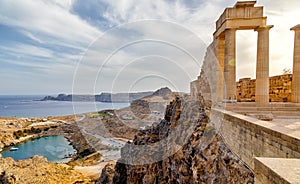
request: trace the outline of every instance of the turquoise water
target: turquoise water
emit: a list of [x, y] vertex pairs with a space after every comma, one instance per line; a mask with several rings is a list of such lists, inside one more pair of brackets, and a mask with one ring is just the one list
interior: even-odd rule
[[30, 140], [26, 143], [15, 146], [13, 147], [20, 148], [16, 151], [12, 151], [6, 150], [1, 153], [4, 158], [8, 157], [12, 157], [15, 161], [28, 159], [35, 155], [37, 155], [46, 157], [48, 161], [55, 162], [66, 162], [70, 160], [70, 159], [64, 157], [67, 155], [76, 153], [76, 150], [70, 145], [69, 144], [68, 140], [62, 136], [50, 136], [48, 137], [44, 137], [32, 140]]

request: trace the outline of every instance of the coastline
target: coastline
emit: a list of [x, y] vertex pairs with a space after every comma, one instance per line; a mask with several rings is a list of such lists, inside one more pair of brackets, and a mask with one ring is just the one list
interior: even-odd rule
[[[76, 154], [72, 155], [69, 160], [62, 162], [50, 162], [43, 156], [38, 156], [36, 155], [28, 159], [16, 161], [9, 157], [3, 158], [0, 152], [0, 175], [3, 174], [8, 178], [12, 178], [12, 180], [23, 181], [34, 181], [33, 176], [41, 176], [37, 178], [55, 181], [72, 181], [71, 183], [78, 181], [84, 181], [84, 183], [93, 183], [94, 178], [81, 171], [76, 169], [76, 166], [84, 166], [84, 162], [89, 162], [92, 164], [101, 159], [101, 155], [95, 153], [96, 156], [91, 158], [91, 161], [87, 159], [82, 161], [83, 164], [73, 161], [84, 159], [85, 158], [79, 158], [78, 155], [88, 149], [94, 151], [94, 149], [89, 145], [85, 139], [82, 139], [83, 135], [76, 125], [75, 116], [66, 116], [31, 118], [0, 117], [0, 144], [2, 151], [12, 146], [26, 143], [27, 141], [41, 137], [56, 136], [63, 136], [76, 151]], [[35, 130], [41, 129], [41, 132], [23, 136], [18, 139], [14, 136], [14, 132], [22, 131], [30, 129], [34, 127]], [[33, 175], [26, 175], [26, 173], [31, 172]], [[47, 123], [47, 121], [55, 122], [57, 123]], [[26, 167], [23, 167], [25, 163]], [[68, 178], [74, 178], [71, 180]], [[29, 126], [34, 125], [36, 126]]]
[[[0, 122], [2, 130], [0, 131], [5, 132], [4, 139], [0, 140], [0, 152], [9, 149], [10, 147], [26, 143], [27, 141], [35, 139], [42, 137], [55, 136], [62, 136], [67, 139], [70, 145], [75, 149], [77, 154], [73, 155], [71, 159], [72, 160], [76, 159], [77, 155], [85, 150], [90, 150], [90, 152], [94, 152], [94, 150], [86, 141], [82, 140], [82, 133], [76, 125], [74, 116], [59, 116], [57, 117], [49, 117], [49, 121], [44, 118], [45, 117], [31, 119], [25, 118], [21, 118], [1, 117]], [[16, 132], [25, 132], [30, 128], [41, 130], [41, 132], [37, 133], [33, 133], [28, 135], [17, 138], [12, 135]], [[10, 129], [3, 126], [3, 122], [9, 122], [9, 127], [11, 124], [12, 120], [18, 128], [12, 128]], [[25, 124], [24, 122], [29, 120], [30, 123], [26, 122]]]
[[[56, 167], [62, 166], [71, 171], [79, 172], [83, 174], [94, 181], [98, 179], [101, 174], [102, 170], [106, 164], [116, 164], [117, 160], [121, 157], [121, 148], [127, 143], [133, 141], [135, 136], [139, 129], [144, 129], [154, 122], [158, 121], [164, 116], [165, 108], [176, 96], [168, 89], [161, 89], [153, 95], [135, 101], [129, 106], [114, 110], [108, 109], [99, 111], [67, 116], [53, 116], [33, 118], [0, 117], [0, 145], [11, 146], [17, 144], [23, 143], [31, 139], [39, 137], [60, 135], [66, 138], [77, 152], [68, 163], [57, 163]], [[17, 168], [13, 173], [17, 175], [27, 168]], [[6, 160], [17, 164], [23, 161], [14, 161], [7, 158], [5, 159], [0, 159], [0, 163]], [[35, 161], [33, 158], [24, 161]], [[48, 160], [46, 165], [52, 165]], [[1, 163], [0, 165], [0, 175], [1, 173]], [[32, 134], [30, 137], [26, 134]], [[18, 141], [12, 142], [18, 138]]]

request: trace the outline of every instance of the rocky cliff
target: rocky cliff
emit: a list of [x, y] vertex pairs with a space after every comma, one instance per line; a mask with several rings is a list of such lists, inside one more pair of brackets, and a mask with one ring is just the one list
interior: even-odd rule
[[[217, 132], [211, 125], [208, 115], [209, 109], [205, 108], [200, 101], [191, 100], [188, 96], [182, 97], [178, 97], [167, 107], [164, 120], [157, 124], [153, 124], [152, 127], [146, 130], [139, 131], [132, 142], [125, 145], [121, 152], [121, 158], [116, 165], [114, 169], [113, 178], [111, 173], [103, 172], [101, 178], [108, 178], [105, 183], [219, 183], [254, 183], [254, 175], [245, 164], [238, 159], [224, 143], [221, 136]], [[148, 146], [147, 149], [142, 149], [142, 146]]]

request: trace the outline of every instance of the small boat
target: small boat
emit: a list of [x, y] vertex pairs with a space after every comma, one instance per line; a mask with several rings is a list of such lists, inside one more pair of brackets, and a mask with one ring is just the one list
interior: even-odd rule
[[11, 150], [9, 151], [16, 151], [20, 148], [13, 147], [9, 149]]

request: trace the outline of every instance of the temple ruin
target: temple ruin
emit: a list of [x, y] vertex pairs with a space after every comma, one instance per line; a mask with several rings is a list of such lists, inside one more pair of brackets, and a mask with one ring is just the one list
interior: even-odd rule
[[[196, 98], [199, 93], [211, 99], [212, 102], [236, 102], [241, 95], [241, 92], [237, 90], [236, 73], [236, 30], [255, 30], [258, 34], [257, 41], [256, 77], [253, 88], [253, 82], [251, 89], [245, 89], [251, 92], [252, 101], [254, 101], [258, 104], [268, 104], [275, 97], [270, 97], [270, 90], [274, 87], [270, 86], [269, 71], [269, 32], [273, 25], [267, 25], [267, 18], [263, 13], [264, 6], [255, 6], [256, 1], [244, 1], [238, 2], [231, 8], [226, 8], [222, 14], [216, 22], [216, 30], [213, 35], [214, 39], [212, 43], [209, 47], [203, 65], [201, 73], [197, 80], [191, 83], [191, 96]], [[274, 101], [286, 101], [300, 103], [300, 24], [290, 29], [295, 32], [293, 75], [288, 100], [273, 100]], [[203, 84], [208, 82], [210, 89], [204, 89]], [[215, 66], [208, 66], [210, 65], [217, 65]]]
[[[190, 89], [192, 98], [200, 100], [207, 106], [211, 107], [209, 114], [212, 124], [218, 131], [223, 138], [225, 142], [236, 155], [254, 171], [255, 179], [255, 183], [297, 183], [300, 177], [298, 172], [300, 160], [300, 123], [299, 125], [300, 116], [300, 24], [290, 29], [295, 32], [294, 45], [293, 74], [288, 74], [269, 77], [269, 31], [273, 26], [266, 23], [267, 17], [263, 16], [263, 7], [259, 6], [255, 6], [256, 1], [237, 2], [232, 8], [226, 8], [216, 23], [216, 30], [214, 33], [214, 39], [207, 49], [200, 74], [197, 80], [191, 82]], [[236, 31], [252, 29], [258, 33], [257, 44], [256, 79], [244, 78], [236, 82]], [[289, 171], [288, 175], [285, 173]]]

